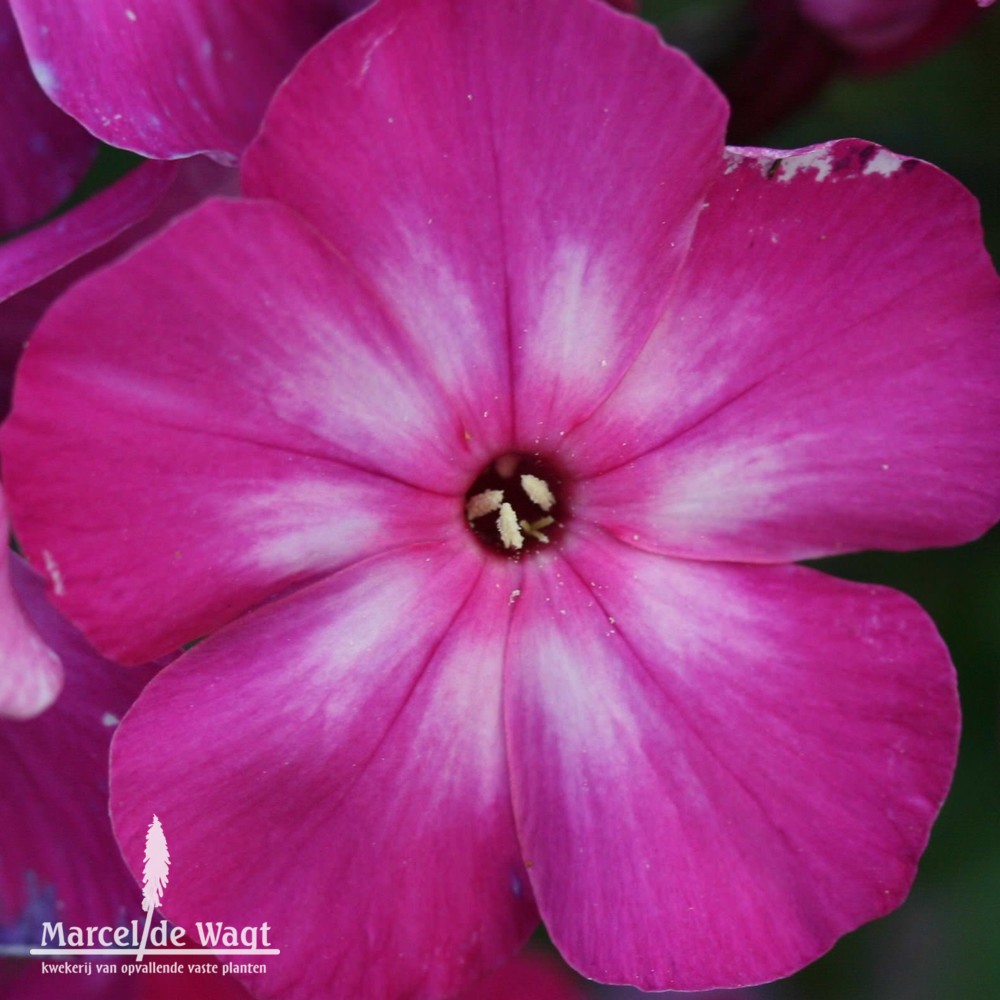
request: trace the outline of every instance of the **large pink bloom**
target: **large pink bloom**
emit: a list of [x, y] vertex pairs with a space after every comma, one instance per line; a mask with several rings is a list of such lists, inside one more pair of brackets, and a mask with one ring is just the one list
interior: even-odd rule
[[28, 553], [50, 571], [58, 602], [105, 652], [136, 662], [208, 635], [152, 681], [122, 725], [113, 748], [112, 810], [128, 861], [139, 872], [145, 829], [154, 810], [168, 832], [173, 862], [166, 912], [176, 922], [270, 923], [282, 953], [251, 986], [261, 997], [429, 997], [451, 994], [518, 949], [540, 915], [565, 958], [587, 976], [659, 989], [743, 984], [788, 974], [904, 898], [953, 771], [958, 725], [953, 669], [931, 622], [907, 597], [783, 563], [851, 549], [956, 544], [981, 534], [1000, 513], [1000, 288], [981, 244], [974, 200], [936, 168], [853, 139], [789, 153], [723, 149], [725, 105], [708, 80], [645, 26], [594, 2], [383, 0], [315, 48], [281, 91], [243, 167], [244, 200], [212, 200], [126, 259], [79, 283], [49, 312], [27, 350], [3, 444], [15, 523]]

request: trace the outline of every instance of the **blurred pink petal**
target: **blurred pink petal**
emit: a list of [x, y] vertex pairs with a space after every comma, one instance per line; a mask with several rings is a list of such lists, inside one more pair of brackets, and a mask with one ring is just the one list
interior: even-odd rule
[[4, 794], [0, 802], [0, 935], [3, 943], [38, 947], [43, 921], [63, 920], [68, 924], [116, 925], [141, 914], [139, 890], [122, 862], [108, 819], [108, 751], [113, 732], [151, 672], [145, 668], [127, 671], [99, 657], [78, 633], [47, 603], [42, 582], [15, 556], [10, 564], [14, 589], [42, 639], [65, 664], [65, 688], [53, 707], [35, 720], [0, 722], [0, 756], [4, 778]]
[[33, 326], [52, 299], [68, 285], [74, 276], [94, 265], [89, 263], [70, 270], [66, 267], [108, 243], [148, 215], [163, 198], [175, 177], [176, 168], [173, 164], [149, 163], [139, 167], [111, 186], [40, 227], [0, 245], [0, 418], [7, 412], [16, 365]]
[[47, 98], [32, 74], [7, 0], [0, 0], [0, 61], [4, 74], [3, 88], [0, 92], [0, 133], [3, 137], [3, 155], [0, 159], [0, 236], [33, 223], [54, 209], [71, 194], [85, 174], [96, 152], [97, 144], [89, 134]]
[[928, 56], [950, 43], [975, 20], [978, 13], [974, 0], [749, 0], [753, 29], [749, 43], [720, 62], [715, 73], [733, 108], [729, 135], [732, 142], [751, 141], [809, 103], [840, 73], [883, 73]]
[[[8, 410], [15, 369], [28, 337], [47, 308], [73, 283], [123, 254], [165, 226], [170, 221], [211, 195], [237, 193], [237, 172], [202, 157], [193, 157], [179, 165], [150, 163], [141, 166], [114, 185], [34, 234], [28, 234], [0, 249], [0, 268], [9, 264], [7, 298], [0, 297], [0, 412], [4, 416]], [[8, 289], [19, 286], [23, 288], [11, 295]]]
[[[977, 15], [977, 5], [971, 0], [798, 0], [805, 18], [820, 29], [851, 57], [853, 68], [871, 71], [886, 71], [927, 55], [951, 42]], [[990, 0], [984, 3], [979, 0], [978, 7], [988, 6]]]
[[37, 229], [0, 245], [0, 301], [36, 283], [81, 256], [102, 245], [146, 215], [158, 202], [174, 178], [177, 169], [173, 164], [149, 163], [136, 168], [114, 184]]
[[[63, 669], [60, 659], [40, 635], [25, 607], [17, 583], [26, 572], [18, 558], [7, 550], [0, 554], [0, 689], [0, 718], [26, 719], [38, 714], [50, 706], [61, 690], [63, 682]], [[3, 495], [0, 491], [0, 536], [6, 541], [9, 529]]]
[[204, 152], [225, 163], [234, 164], [258, 127], [265, 108], [278, 84], [303, 53], [341, 20], [363, 6], [362, 0], [255, 0], [250, 4], [236, 0], [175, 0], [162, 4], [128, 3], [121, 0], [11, 0], [34, 72], [50, 98], [102, 140], [149, 157], [170, 159]]

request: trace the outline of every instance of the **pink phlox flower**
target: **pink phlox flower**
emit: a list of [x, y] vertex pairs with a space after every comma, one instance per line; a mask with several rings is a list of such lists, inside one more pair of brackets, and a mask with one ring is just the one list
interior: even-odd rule
[[111, 810], [127, 862], [138, 874], [150, 814], [171, 830], [167, 916], [187, 928], [203, 920], [271, 927], [282, 953], [246, 982], [258, 997], [430, 998], [455, 994], [518, 950], [541, 918], [566, 961], [587, 977], [661, 990], [739, 986], [787, 975], [904, 899], [953, 771], [959, 726], [954, 670], [931, 621], [909, 598], [884, 588], [844, 582], [791, 562], [855, 550], [961, 544], [988, 529], [1000, 513], [1000, 285], [982, 246], [975, 201], [933, 166], [853, 138], [789, 152], [723, 147], [726, 107], [714, 85], [649, 27], [588, 0], [382, 0], [315, 47], [280, 91], [241, 168], [242, 200], [210, 200], [125, 258], [79, 282], [49, 310], [26, 351], [2, 445], [15, 528], [32, 560], [59, 566], [59, 605], [107, 655], [136, 663], [203, 638], [148, 685], [119, 729], [112, 750]]

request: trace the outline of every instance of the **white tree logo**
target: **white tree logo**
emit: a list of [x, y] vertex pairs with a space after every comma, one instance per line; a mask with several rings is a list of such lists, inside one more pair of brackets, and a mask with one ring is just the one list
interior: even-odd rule
[[142, 936], [136, 956], [136, 961], [142, 960], [147, 942], [154, 910], [161, 904], [163, 892], [167, 884], [170, 861], [169, 852], [164, 832], [158, 817], [154, 814], [147, 831], [145, 846], [143, 874], [143, 895], [142, 908], [147, 913]]

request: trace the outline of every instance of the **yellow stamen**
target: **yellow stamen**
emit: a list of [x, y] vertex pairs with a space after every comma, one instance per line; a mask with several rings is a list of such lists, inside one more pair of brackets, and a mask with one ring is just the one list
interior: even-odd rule
[[547, 527], [555, 522], [552, 517], [547, 516], [530, 523], [525, 520], [520, 520], [519, 525], [524, 534], [543, 543], [549, 543], [550, 539], [540, 529]]
[[506, 548], [520, 550], [524, 542], [524, 538], [521, 532], [516, 514], [510, 503], [504, 502], [499, 509], [499, 516], [497, 520], [497, 525], [502, 543]]
[[542, 510], [548, 512], [556, 503], [555, 497], [546, 482], [540, 478], [530, 474], [523, 474], [520, 478], [521, 485], [528, 498]]
[[498, 511], [503, 501], [503, 492], [499, 490], [486, 490], [468, 499], [466, 506], [466, 518], [471, 521], [479, 517]]

